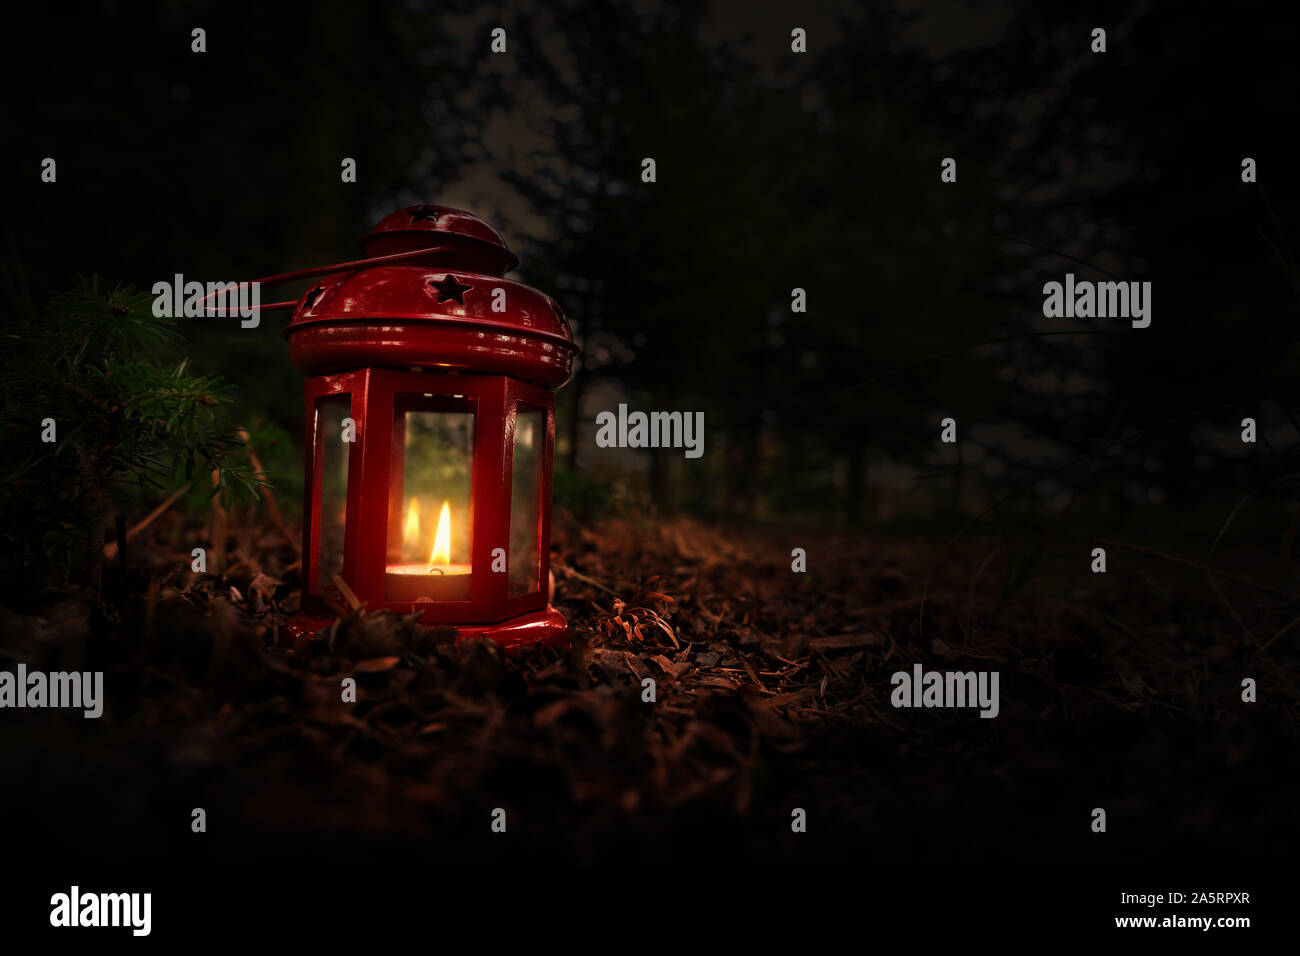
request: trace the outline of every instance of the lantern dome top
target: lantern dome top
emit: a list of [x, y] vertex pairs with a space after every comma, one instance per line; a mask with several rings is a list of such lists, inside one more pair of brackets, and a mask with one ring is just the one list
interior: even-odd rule
[[442, 266], [485, 274], [501, 276], [518, 266], [519, 261], [496, 230], [479, 217], [465, 211], [442, 205], [419, 204], [396, 211], [383, 218], [359, 243], [367, 257], [410, 251], [434, 245], [449, 246], [450, 251], [440, 256], [437, 261]]
[[[384, 218], [361, 242], [368, 258], [398, 254], [399, 260], [340, 268], [315, 282], [297, 303], [285, 331], [293, 363], [311, 375], [361, 368], [436, 369], [510, 376], [554, 389], [567, 381], [578, 347], [562, 307], [547, 294], [502, 276], [518, 262], [494, 229], [476, 216], [447, 207], [427, 205], [407, 208]], [[399, 256], [424, 249], [432, 250], [417, 256]]]

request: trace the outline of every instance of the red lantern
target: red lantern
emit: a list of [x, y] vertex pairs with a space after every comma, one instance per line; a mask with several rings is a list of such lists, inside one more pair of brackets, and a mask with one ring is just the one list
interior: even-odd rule
[[548, 295], [503, 277], [518, 261], [493, 228], [473, 215], [446, 207], [422, 205], [391, 214], [361, 240], [366, 259], [333, 267], [298, 302], [285, 332], [292, 360], [306, 375], [306, 465], [302, 613], [290, 621], [288, 638], [316, 632], [334, 618], [330, 608], [353, 596], [367, 607], [419, 614], [423, 623], [456, 625], [460, 636], [483, 635], [506, 647], [535, 643], [564, 644], [568, 622], [548, 602], [551, 479], [554, 442], [555, 389], [567, 381], [577, 348], [563, 310]]

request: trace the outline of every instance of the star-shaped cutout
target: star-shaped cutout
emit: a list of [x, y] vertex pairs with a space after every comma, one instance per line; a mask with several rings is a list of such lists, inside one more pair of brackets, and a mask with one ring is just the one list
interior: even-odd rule
[[464, 294], [471, 289], [472, 285], [460, 283], [454, 275], [448, 274], [442, 281], [430, 280], [429, 284], [438, 290], [437, 302], [441, 303], [448, 300], [453, 300], [459, 304], [464, 305]]
[[427, 221], [436, 223], [438, 217], [442, 212], [434, 206], [422, 205], [411, 210], [409, 222], [413, 224], [420, 221]]
[[304, 298], [304, 303], [303, 310], [306, 311], [310, 310], [323, 294], [324, 290], [323, 285], [319, 284], [307, 292]]

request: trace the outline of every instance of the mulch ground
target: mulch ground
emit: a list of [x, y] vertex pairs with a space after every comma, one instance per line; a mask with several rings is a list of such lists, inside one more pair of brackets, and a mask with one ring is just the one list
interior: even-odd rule
[[[943, 549], [924, 539], [837, 534], [793, 542], [777, 531], [716, 528], [684, 520], [611, 519], [589, 526], [558, 514], [553, 549], [557, 605], [572, 622], [572, 648], [505, 657], [493, 645], [384, 613], [358, 612], [321, 639], [282, 650], [273, 637], [297, 604], [297, 552], [272, 525], [231, 522], [224, 574], [191, 574], [188, 555], [207, 531], [169, 515], [131, 542], [127, 575], [110, 576], [106, 611], [74, 593], [42, 596], [3, 614], [3, 655], [37, 668], [106, 670], [107, 710], [98, 722], [55, 712], [9, 711], [0, 745], [9, 832], [38, 846], [149, 858], [201, 854], [215, 862], [395, 856], [428, 864], [501, 860], [1088, 864], [1285, 859], [1295, 827], [1296, 632], [1284, 630], [1297, 613], [1268, 557], [1244, 552], [1217, 559], [1232, 576], [1207, 578], [1191, 558], [1129, 551], [1104, 576], [1044, 565], [1023, 587], [998, 545], [976, 538]], [[972, 710], [904, 710], [890, 706], [891, 675], [920, 661], [927, 669], [1000, 671], [1001, 714], [988, 721]], [[790, 571], [791, 547], [808, 549], [808, 572]], [[1258, 680], [1259, 703], [1241, 702], [1242, 677]], [[190, 833], [191, 810], [207, 811], [208, 834]], [[358, 702], [341, 701], [342, 678], [358, 678]], [[1107, 833], [1091, 833], [1092, 808], [1107, 809]], [[807, 812], [807, 833], [790, 832], [794, 809]], [[495, 809], [505, 810], [506, 834], [491, 832]], [[654, 678], [657, 701], [643, 702], [643, 679]]]

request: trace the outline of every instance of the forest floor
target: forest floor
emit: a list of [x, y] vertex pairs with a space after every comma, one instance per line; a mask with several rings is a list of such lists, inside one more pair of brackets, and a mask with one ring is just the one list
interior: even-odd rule
[[[242, 863], [274, 854], [398, 853], [423, 862], [483, 862], [504, 857], [556, 861], [1130, 864], [1142, 861], [1276, 859], [1287, 850], [1275, 837], [1299, 797], [1294, 762], [1297, 710], [1296, 601], [1279, 589], [1277, 559], [1249, 552], [1222, 555], [1210, 579], [1192, 558], [1113, 548], [1107, 575], [1045, 563], [1025, 573], [996, 543], [974, 537], [945, 548], [920, 538], [837, 535], [795, 543], [776, 531], [614, 518], [588, 525], [558, 513], [554, 533], [555, 603], [571, 621], [572, 647], [514, 655], [388, 614], [363, 611], [336, 625], [328, 638], [281, 649], [273, 638], [297, 605], [297, 551], [272, 524], [231, 522], [223, 575], [190, 573], [189, 552], [208, 530], [168, 515], [130, 543], [127, 573], [109, 581], [107, 611], [70, 592], [1, 614], [3, 654], [35, 668], [105, 670], [107, 704], [102, 719], [19, 711], [0, 743], [6, 819], [34, 841], [161, 858], [193, 848], [192, 809], [205, 809], [211, 860]], [[1001, 708], [993, 720], [972, 709], [902, 709], [891, 706], [891, 675], [920, 663], [928, 670], [999, 671]], [[791, 547], [807, 548], [808, 571], [791, 571]], [[1257, 680], [1259, 702], [1243, 703], [1241, 680]], [[358, 702], [342, 702], [343, 678], [357, 678]], [[1107, 833], [1093, 833], [1093, 808], [1107, 810]], [[491, 831], [496, 810], [505, 810], [506, 836]], [[796, 808], [806, 813], [806, 833], [791, 831]], [[656, 700], [643, 700], [644, 678], [654, 678]]]

